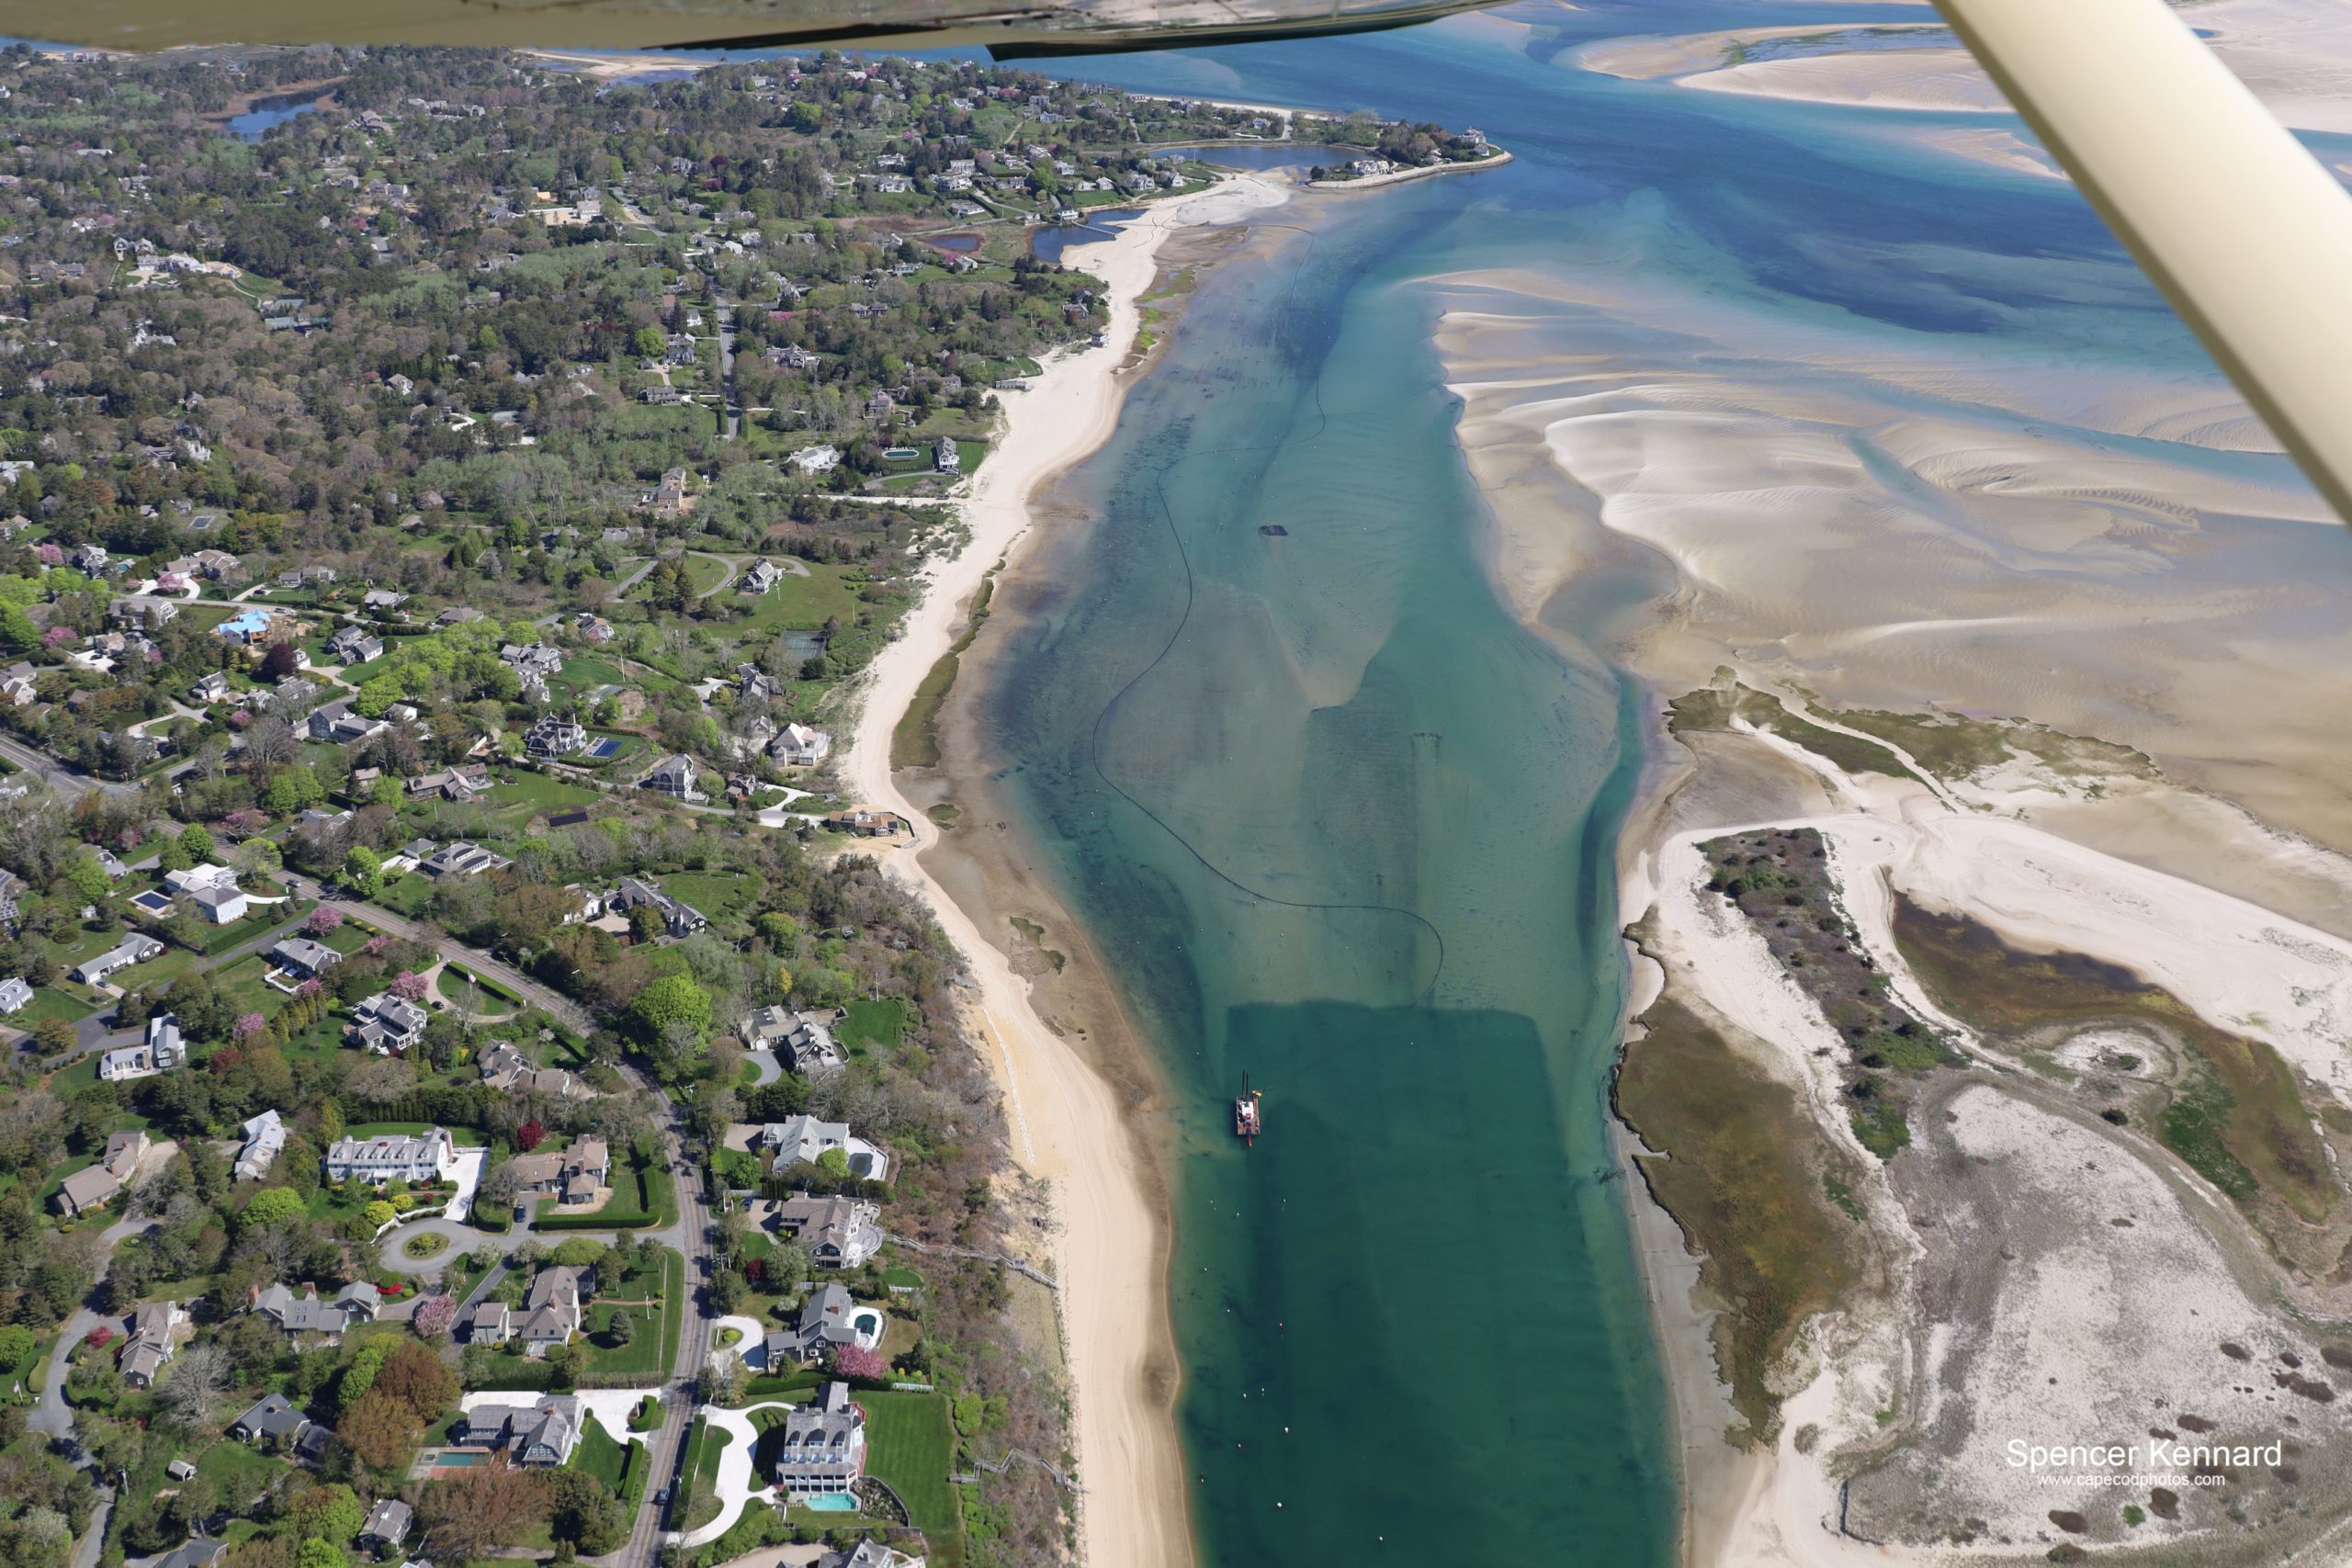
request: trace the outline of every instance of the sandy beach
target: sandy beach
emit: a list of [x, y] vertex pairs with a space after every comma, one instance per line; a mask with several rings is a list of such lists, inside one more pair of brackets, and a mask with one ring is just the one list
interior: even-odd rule
[[[1167, 1367], [1172, 1362], [1162, 1269], [1165, 1230], [1114, 1089], [1039, 1017], [1011, 956], [952, 899], [916, 854], [899, 853], [888, 863], [932, 902], [946, 932], [969, 960], [974, 981], [973, 1021], [1002, 1083], [1017, 1159], [1050, 1188], [1058, 1229], [1056, 1268], [1075, 1407], [1083, 1559], [1100, 1568], [1181, 1568], [1192, 1556]], [[1102, 277], [1112, 317], [1103, 346], [1066, 353], [1049, 362], [1027, 390], [1007, 395], [1008, 428], [963, 501], [971, 540], [959, 555], [928, 568], [921, 601], [870, 670], [855, 729], [839, 765], [844, 783], [860, 799], [901, 813], [929, 840], [927, 822], [902, 796], [890, 773], [891, 733], [923, 678], [958, 634], [964, 607], [989, 570], [1028, 530], [1032, 498], [1045, 483], [1102, 446], [1114, 428], [1140, 321], [1136, 299], [1152, 283], [1160, 243], [1178, 229], [1234, 221], [1283, 202], [1286, 191], [1272, 181], [1246, 176], [1152, 205], [1113, 241], [1071, 252], [1068, 262]]]
[[[2001, 92], [1948, 34], [1938, 47], [1838, 49], [1832, 37], [1818, 53], [1742, 62], [1742, 46], [1841, 33], [1894, 33], [1917, 25], [1860, 23], [1848, 27], [1783, 27], [1736, 29], [1703, 35], [1620, 39], [1588, 48], [1572, 59], [1577, 67], [1633, 79], [1669, 81], [1697, 90], [1897, 111], [2003, 114], [2011, 112]], [[2298, 130], [2352, 133], [2352, 17], [2340, 7], [2309, 6], [2291, 0], [2222, 0], [2195, 8], [2192, 19], [2223, 62], [2282, 121]]]

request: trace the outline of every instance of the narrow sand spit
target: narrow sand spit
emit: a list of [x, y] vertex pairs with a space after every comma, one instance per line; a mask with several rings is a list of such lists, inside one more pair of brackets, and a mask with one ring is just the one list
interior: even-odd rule
[[[978, 987], [972, 1011], [979, 1043], [1005, 1092], [1015, 1156], [1027, 1171], [1050, 1184], [1060, 1235], [1055, 1263], [1074, 1396], [1084, 1560], [1099, 1568], [1177, 1568], [1192, 1561], [1176, 1437], [1166, 1396], [1147, 1386], [1146, 1361], [1166, 1331], [1164, 1282], [1154, 1269], [1161, 1217], [1148, 1201], [1131, 1140], [1112, 1088], [1038, 1019], [1011, 960], [942, 889], [916, 855], [899, 855], [888, 863], [933, 904], [944, 931], [967, 956]], [[1030, 499], [1046, 481], [1095, 451], [1112, 434], [1125, 389], [1117, 375], [1138, 336], [1138, 298], [1152, 283], [1158, 247], [1176, 229], [1240, 220], [1287, 199], [1284, 188], [1262, 178], [1242, 177], [1151, 207], [1114, 240], [1072, 252], [1068, 263], [1102, 277], [1111, 314], [1105, 346], [1062, 354], [1025, 390], [1007, 395], [1008, 428], [963, 503], [972, 538], [956, 558], [931, 564], [920, 603], [869, 671], [857, 725], [839, 768], [854, 796], [922, 825], [890, 775], [890, 737], [921, 682], [956, 636], [963, 607], [989, 569], [1028, 527]]]

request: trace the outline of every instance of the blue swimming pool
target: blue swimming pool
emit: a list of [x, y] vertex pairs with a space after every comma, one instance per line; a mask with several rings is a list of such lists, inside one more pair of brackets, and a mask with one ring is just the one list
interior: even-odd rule
[[854, 1495], [847, 1493], [833, 1493], [814, 1495], [798, 1500], [800, 1506], [816, 1512], [842, 1512], [854, 1513], [858, 1510], [859, 1505]]

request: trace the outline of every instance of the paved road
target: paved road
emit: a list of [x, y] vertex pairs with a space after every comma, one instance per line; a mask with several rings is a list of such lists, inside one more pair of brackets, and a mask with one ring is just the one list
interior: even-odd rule
[[109, 1272], [114, 1250], [122, 1239], [149, 1228], [153, 1222], [144, 1217], [127, 1217], [107, 1229], [99, 1237], [104, 1249], [98, 1262], [96, 1282], [85, 1303], [68, 1319], [51, 1355], [46, 1381], [39, 1404], [27, 1418], [27, 1427], [57, 1438], [70, 1438], [73, 1431], [72, 1411], [63, 1395], [70, 1356], [74, 1347], [99, 1325], [118, 1320], [93, 1309], [87, 1303], [97, 1298]]

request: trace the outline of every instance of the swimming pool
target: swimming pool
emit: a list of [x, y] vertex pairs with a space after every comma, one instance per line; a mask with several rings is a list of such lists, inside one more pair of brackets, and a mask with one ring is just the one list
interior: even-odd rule
[[850, 1321], [858, 1344], [863, 1347], [871, 1348], [879, 1342], [884, 1331], [884, 1320], [879, 1313], [869, 1309], [863, 1309], [853, 1314]]
[[815, 1512], [836, 1512], [855, 1513], [860, 1506], [854, 1494], [842, 1493], [816, 1494], [797, 1500], [800, 1506]]
[[486, 1462], [489, 1457], [487, 1453], [472, 1450], [445, 1450], [433, 1459], [431, 1462], [434, 1468], [440, 1469], [475, 1466]]

